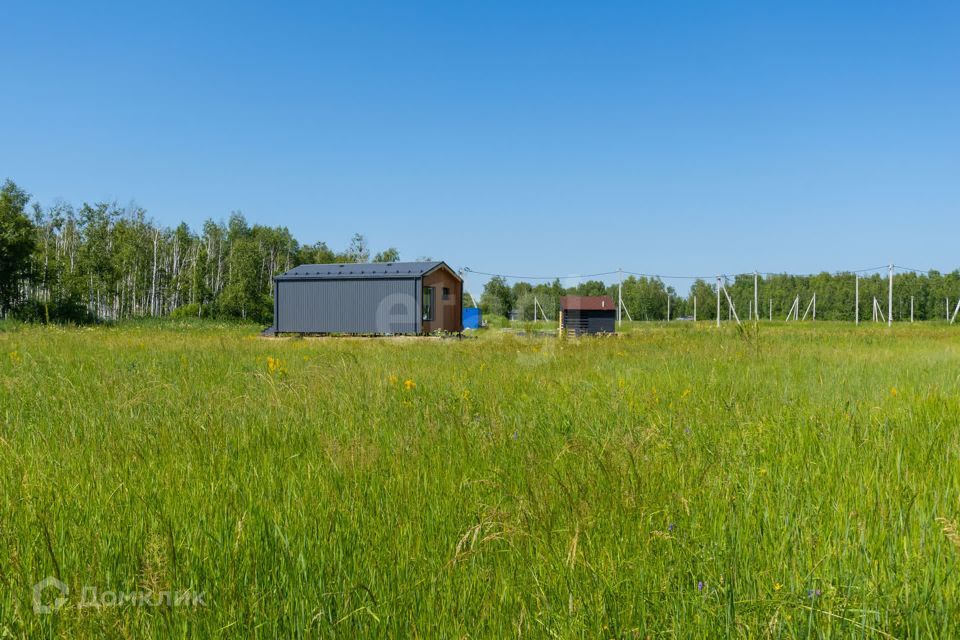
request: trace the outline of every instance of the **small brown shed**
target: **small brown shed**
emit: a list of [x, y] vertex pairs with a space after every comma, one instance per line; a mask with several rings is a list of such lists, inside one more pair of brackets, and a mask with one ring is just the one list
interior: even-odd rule
[[560, 301], [560, 323], [561, 329], [565, 334], [574, 335], [608, 333], [616, 333], [616, 306], [611, 296], [561, 296]]

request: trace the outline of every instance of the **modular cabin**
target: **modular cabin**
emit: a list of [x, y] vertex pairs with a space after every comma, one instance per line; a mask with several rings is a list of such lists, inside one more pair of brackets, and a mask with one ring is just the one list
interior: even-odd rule
[[610, 296], [561, 296], [560, 301], [560, 326], [563, 334], [577, 336], [587, 334], [616, 333], [616, 305]]
[[424, 262], [361, 263], [355, 264], [311, 264], [301, 265], [274, 278], [274, 319], [273, 334], [343, 334], [366, 335], [427, 334], [439, 331], [458, 333], [462, 332], [462, 278], [443, 261]]

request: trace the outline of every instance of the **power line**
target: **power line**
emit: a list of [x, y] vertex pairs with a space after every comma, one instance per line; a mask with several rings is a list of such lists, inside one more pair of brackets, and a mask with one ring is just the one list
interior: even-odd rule
[[686, 276], [674, 275], [652, 274], [628, 271], [624, 270], [623, 273], [640, 277], [664, 279], [685, 279], [694, 280], [712, 278], [716, 277], [715, 275], [707, 276]]
[[[832, 272], [800, 273], [797, 274], [785, 272], [757, 272], [763, 276], [775, 276], [784, 275], [798, 277], [814, 277], [823, 273], [830, 275], [857, 274], [864, 273], [876, 272], [888, 269], [890, 265], [881, 265], [881, 266], [859, 269], [837, 270]], [[753, 275], [751, 274], [737, 274], [740, 275]]]
[[[465, 266], [460, 269], [466, 273], [514, 280], [529, 281], [533, 280], [542, 281], [594, 278], [603, 276], [618, 275], [622, 271], [610, 271], [601, 273], [545, 276], [523, 276], [477, 271]], [[842, 270], [831, 272], [807, 273], [802, 274], [783, 272], [744, 272], [719, 275], [725, 279], [758, 275], [766, 277], [779, 276], [808, 277], [814, 277], [823, 273], [831, 275], [856, 274], [876, 272], [888, 269], [889, 265], [858, 269]], [[699, 280], [710, 281], [717, 277], [717, 274], [705, 275], [672, 275], [638, 272], [623, 270], [622, 273], [628, 275], [665, 280]]]
[[468, 267], [462, 267], [462, 271], [473, 274], [482, 275], [493, 277], [500, 277], [505, 279], [526, 280], [557, 280], [574, 279], [598, 277], [610, 275], [615, 275], [619, 272], [615, 271], [591, 274], [579, 274], [560, 276], [520, 276], [476, 271]]
[[894, 265], [895, 269], [898, 269], [902, 271], [909, 272], [924, 274], [928, 274], [936, 270], [939, 273], [944, 273], [934, 269], [918, 269], [910, 267], [899, 265]]

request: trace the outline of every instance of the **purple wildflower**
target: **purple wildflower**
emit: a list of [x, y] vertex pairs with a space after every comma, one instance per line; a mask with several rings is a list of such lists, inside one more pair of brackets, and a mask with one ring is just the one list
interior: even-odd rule
[[698, 581], [697, 586], [698, 591], [702, 591], [704, 587], [704, 582], [702, 581]]

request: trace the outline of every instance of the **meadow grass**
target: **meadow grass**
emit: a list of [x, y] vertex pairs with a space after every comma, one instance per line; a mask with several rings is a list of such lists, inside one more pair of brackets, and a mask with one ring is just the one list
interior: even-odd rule
[[[616, 338], [569, 340], [491, 330], [475, 339], [260, 339], [250, 326], [168, 323], [78, 329], [7, 326], [0, 343], [0, 637], [413, 637], [474, 638], [955, 637], [960, 636], [960, 533], [960, 329], [942, 326], [763, 325], [741, 331], [702, 324], [636, 325]], [[104, 592], [202, 592], [202, 604], [83, 606], [84, 587]], [[70, 585], [66, 605], [50, 615], [34, 613], [31, 586], [50, 575]]]

